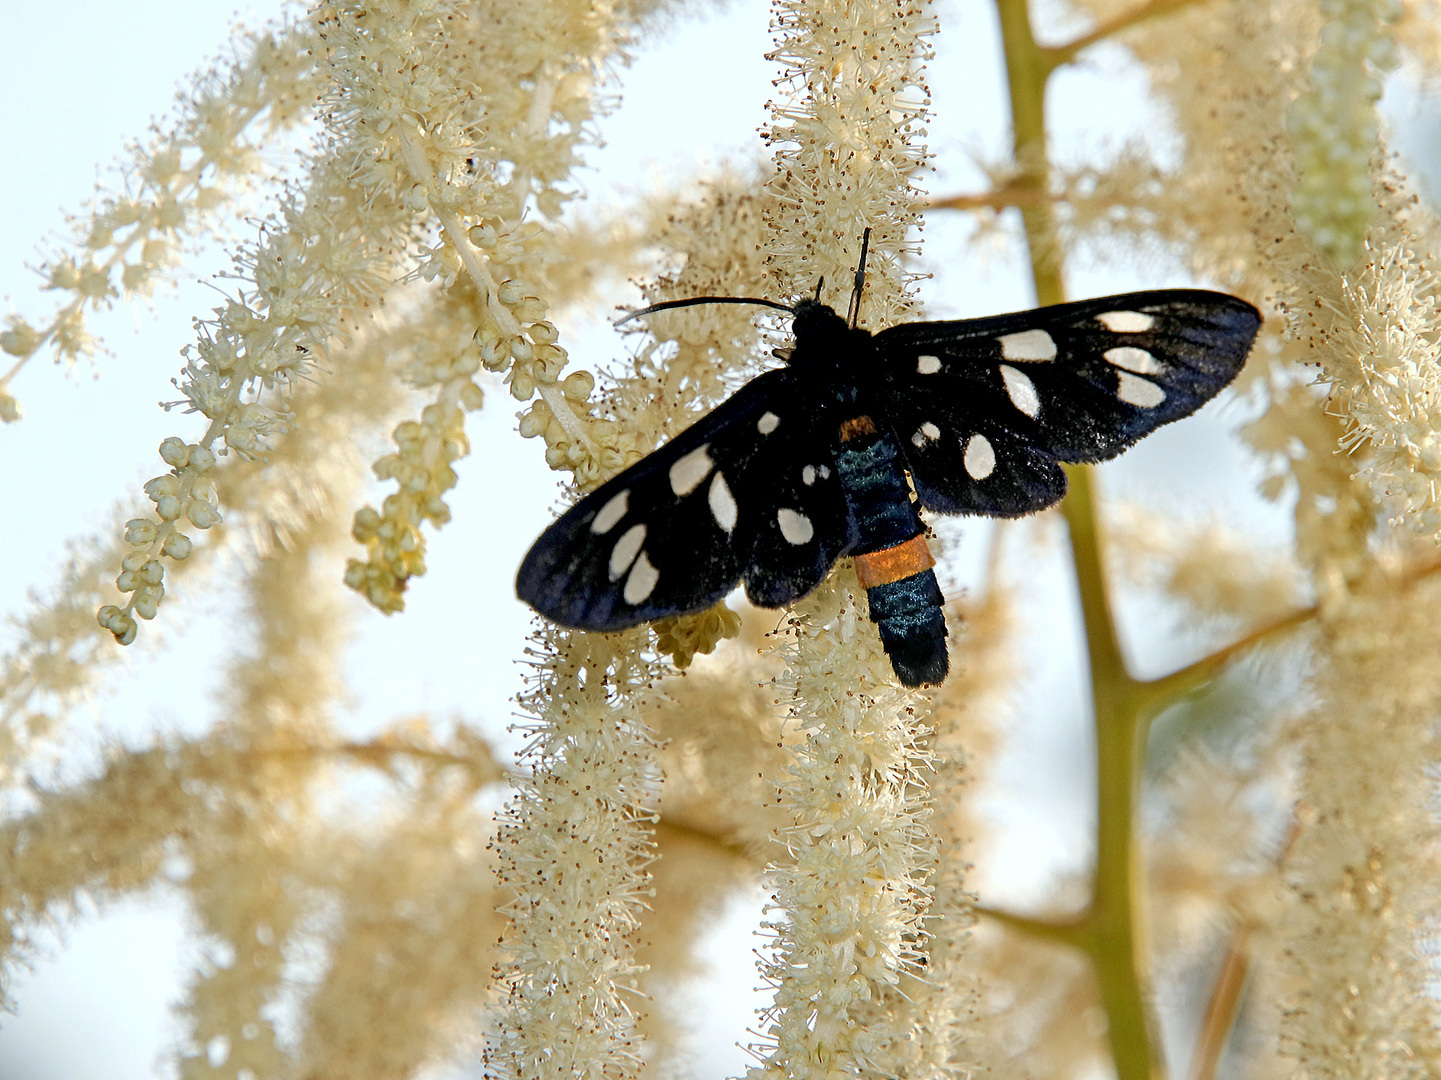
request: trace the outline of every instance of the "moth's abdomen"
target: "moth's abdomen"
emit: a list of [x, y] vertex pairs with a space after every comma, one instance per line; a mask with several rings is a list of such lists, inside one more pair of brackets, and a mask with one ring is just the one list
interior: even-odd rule
[[899, 680], [905, 685], [913, 687], [940, 683], [945, 679], [948, 669], [945, 623], [941, 608], [943, 598], [932, 569], [928, 568], [899, 580], [873, 585], [867, 589], [871, 618], [877, 625], [880, 638]]
[[852, 548], [861, 584], [867, 587], [871, 619], [877, 624], [882, 643], [900, 682], [911, 687], [942, 682], [947, 672], [946, 628], [941, 608], [943, 598], [931, 567], [935, 564], [925, 543], [923, 526], [907, 485], [898, 449], [889, 435], [880, 435], [866, 417], [844, 424], [837, 464], [857, 541]]

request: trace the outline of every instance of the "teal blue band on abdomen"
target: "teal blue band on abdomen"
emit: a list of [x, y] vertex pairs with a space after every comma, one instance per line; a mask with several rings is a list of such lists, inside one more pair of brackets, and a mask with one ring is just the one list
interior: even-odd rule
[[883, 646], [901, 682], [912, 687], [943, 682], [948, 669], [946, 642], [946, 627], [942, 610], [943, 598], [933, 571], [927, 569], [900, 580], [870, 587], [867, 591], [871, 618], [877, 625]]

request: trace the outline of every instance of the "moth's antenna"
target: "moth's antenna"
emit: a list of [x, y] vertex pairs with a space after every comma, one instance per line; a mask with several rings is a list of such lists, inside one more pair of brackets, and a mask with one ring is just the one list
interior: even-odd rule
[[720, 304], [747, 304], [764, 306], [794, 314], [794, 307], [759, 298], [704, 296], [660, 302], [629, 313], [614, 323], [617, 327], [631, 320], [660, 311], [709, 303]]
[[824, 277], [822, 276], [819, 280], [816, 288], [815, 295], [813, 299], [817, 302], [819, 302], [824, 283]]
[[860, 303], [865, 277], [865, 273], [871, 229], [867, 226], [863, 232], [862, 247], [854, 277], [854, 287], [848, 311], [847, 322], [851, 328], [855, 328], [858, 320]]

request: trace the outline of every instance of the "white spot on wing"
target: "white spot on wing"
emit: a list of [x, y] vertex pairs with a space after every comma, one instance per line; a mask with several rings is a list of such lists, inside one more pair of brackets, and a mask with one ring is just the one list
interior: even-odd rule
[[1162, 403], [1165, 399], [1165, 392], [1161, 387], [1150, 381], [1123, 371], [1119, 376], [1118, 398], [1130, 404], [1142, 408], [1152, 408]]
[[937, 373], [941, 368], [941, 362], [939, 358], [933, 355], [923, 355], [918, 356], [917, 367], [917, 373], [927, 375]]
[[1044, 361], [1053, 360], [1057, 354], [1057, 348], [1054, 341], [1046, 331], [1039, 329], [1033, 329], [1002, 336], [998, 339], [1004, 359], [1020, 361]]
[[1140, 374], [1158, 374], [1161, 370], [1160, 365], [1152, 354], [1143, 349], [1127, 346], [1111, 348], [1104, 353], [1104, 359], [1113, 366]]
[[790, 543], [794, 545], [804, 544], [810, 541], [815, 533], [812, 524], [808, 518], [796, 511], [786, 508], [780, 508], [777, 513], [777, 520], [783, 537]]
[[913, 445], [918, 448], [922, 446], [928, 441], [938, 438], [940, 434], [940, 430], [934, 423], [927, 421], [914, 433], [911, 440]]
[[608, 501], [596, 515], [590, 525], [591, 531], [596, 534], [604, 534], [616, 525], [625, 515], [628, 505], [628, 490], [623, 490]]
[[658, 580], [658, 571], [653, 567], [645, 553], [641, 552], [627, 578], [622, 594], [624, 600], [631, 605], [636, 605], [650, 595]]
[[820, 465], [817, 470], [819, 475], [822, 479], [827, 479], [830, 477], [831, 473], [827, 465]]
[[813, 485], [817, 477], [816, 468], [811, 465], [806, 465], [802, 471], [802, 477], [803, 483], [807, 486]]
[[757, 429], [761, 435], [767, 435], [773, 432], [777, 428], [780, 421], [778, 416], [772, 412], [766, 411], [759, 419], [757, 423]]
[[985, 479], [993, 472], [996, 462], [994, 450], [990, 442], [984, 435], [974, 434], [967, 442], [964, 453], [963, 462], [967, 473], [975, 480], [980, 481]]
[[643, 524], [638, 524], [633, 526], [624, 533], [613, 549], [608, 563], [608, 576], [611, 581], [618, 580], [635, 559], [644, 542], [647, 527]]
[[1120, 310], [1102, 313], [1096, 316], [1097, 320], [1103, 324], [1110, 331], [1120, 333], [1144, 332], [1152, 328], [1155, 320], [1153, 316], [1141, 312]]
[[1000, 369], [1008, 396], [1016, 408], [1029, 417], [1034, 418], [1038, 415], [1040, 408], [1040, 401], [1034, 386], [1029, 377], [1018, 370], [1007, 365], [1001, 365]]
[[684, 496], [694, 490], [708, 475], [713, 464], [707, 453], [708, 444], [704, 444], [680, 458], [669, 469], [669, 478], [671, 487], [676, 496]]
[[724, 532], [729, 533], [733, 530], [737, 521], [738, 507], [721, 472], [717, 471], [710, 485], [708, 493], [708, 505], [717, 524]]

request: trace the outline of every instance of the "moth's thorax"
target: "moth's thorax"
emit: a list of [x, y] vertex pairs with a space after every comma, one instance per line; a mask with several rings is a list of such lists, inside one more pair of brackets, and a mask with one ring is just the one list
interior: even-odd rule
[[857, 388], [864, 383], [867, 373], [874, 372], [873, 344], [871, 334], [866, 330], [850, 327], [840, 315], [824, 304], [814, 300], [802, 300], [796, 306], [793, 327], [795, 345], [787, 364], [805, 378], [825, 404], [842, 404], [854, 401]]

